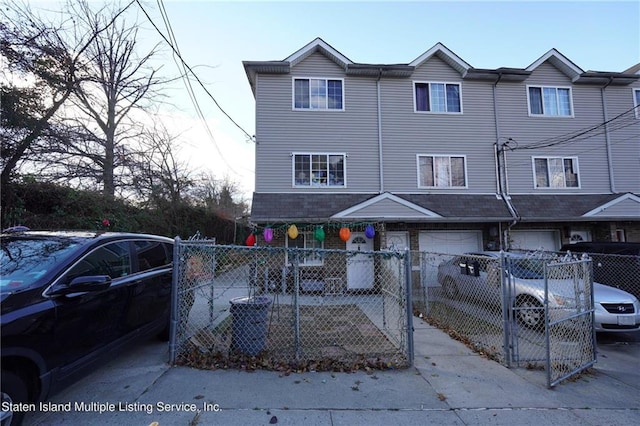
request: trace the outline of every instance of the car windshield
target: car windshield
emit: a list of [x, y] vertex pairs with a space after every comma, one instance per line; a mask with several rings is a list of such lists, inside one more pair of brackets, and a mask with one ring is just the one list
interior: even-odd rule
[[36, 239], [14, 238], [9, 237], [1, 239], [0, 264], [0, 292], [4, 293], [24, 289], [33, 285], [49, 271], [54, 265], [67, 257], [77, 246], [76, 242], [64, 239]]
[[522, 279], [544, 279], [544, 259], [520, 258], [514, 258], [510, 260], [511, 264], [511, 272], [514, 277]]

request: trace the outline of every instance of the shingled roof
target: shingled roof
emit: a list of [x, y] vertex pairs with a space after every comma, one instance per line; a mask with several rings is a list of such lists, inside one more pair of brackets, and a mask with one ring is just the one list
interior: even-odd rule
[[[514, 220], [504, 201], [495, 195], [423, 194], [390, 194], [385, 198], [384, 194], [253, 193], [251, 220], [256, 223], [301, 222], [313, 223], [324, 222], [336, 219], [343, 221], [367, 219], [391, 222], [408, 220], [414, 222], [449, 223], [454, 221], [465, 222], [484, 222], [509, 221]], [[593, 194], [551, 195], [511, 195], [510, 199], [518, 214], [518, 221], [527, 222], [541, 221], [552, 222], [612, 219], [607, 215], [596, 216], [589, 213], [604, 206], [625, 199], [625, 195], [617, 194]], [[372, 207], [378, 200], [387, 202], [391, 199], [404, 202], [403, 206], [412, 209], [410, 216], [405, 217], [382, 213], [378, 216], [371, 216]], [[623, 218], [627, 220], [640, 220], [640, 204], [637, 217]], [[631, 194], [632, 202], [637, 202], [638, 197]], [[433, 214], [419, 214], [426, 211]]]

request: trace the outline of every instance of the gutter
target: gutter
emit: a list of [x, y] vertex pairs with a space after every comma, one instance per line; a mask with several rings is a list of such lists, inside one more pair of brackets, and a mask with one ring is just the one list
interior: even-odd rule
[[607, 122], [608, 118], [607, 108], [605, 98], [605, 89], [613, 82], [613, 78], [611, 75], [607, 84], [601, 88], [601, 97], [602, 101], [603, 113], [605, 125], [605, 143], [606, 147], [608, 168], [609, 176], [610, 189], [612, 193], [616, 193], [615, 181], [613, 173], [612, 155], [611, 148], [610, 134], [609, 127]]
[[[516, 225], [521, 219], [515, 207], [511, 202], [508, 192], [508, 187], [506, 175], [506, 155], [504, 151], [504, 144], [500, 147], [500, 130], [498, 113], [497, 98], [496, 94], [497, 86], [502, 77], [502, 72], [499, 72], [498, 77], [495, 82], [492, 89], [494, 110], [494, 118], [496, 129], [496, 141], [494, 145], [496, 162], [496, 169], [497, 187], [498, 193], [512, 216], [512, 220], [504, 231], [501, 240], [501, 249], [505, 250], [509, 250], [509, 233], [512, 227]], [[500, 157], [502, 156], [503, 160], [504, 173], [501, 173]]]
[[378, 132], [378, 143], [379, 165], [379, 192], [380, 194], [384, 193], [383, 161], [382, 140], [382, 133], [381, 110], [380, 87], [380, 82], [382, 74], [382, 68], [379, 68], [378, 73], [378, 77], [376, 81], [377, 95], [377, 110]]

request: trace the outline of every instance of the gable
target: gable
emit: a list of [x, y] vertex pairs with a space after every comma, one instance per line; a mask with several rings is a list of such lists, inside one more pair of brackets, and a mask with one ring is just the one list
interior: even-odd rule
[[632, 194], [626, 194], [618, 198], [607, 203], [601, 205], [583, 215], [585, 217], [605, 217], [628, 218], [640, 219], [640, 197]]
[[342, 77], [345, 73], [345, 69], [341, 67], [329, 58], [318, 51], [307, 56], [302, 60], [291, 66], [290, 74], [296, 76], [321, 76], [325, 77], [330, 76], [337, 76]]
[[335, 219], [400, 219], [398, 220], [409, 219], [441, 218], [441, 216], [435, 213], [389, 193], [385, 193], [337, 213], [330, 218]]
[[318, 37], [285, 59], [284, 61], [289, 62], [293, 68], [295, 66], [300, 62], [304, 61], [309, 56], [315, 53], [318, 53], [327, 58], [341, 68], [346, 70], [347, 66], [353, 62], [332, 47], [322, 39]]
[[408, 65], [418, 68], [433, 57], [437, 57], [459, 73], [462, 76], [472, 67], [467, 63], [441, 43], [437, 43], [437, 44], [414, 60]]
[[578, 78], [584, 71], [555, 49], [551, 49], [525, 69], [528, 71], [534, 71], [543, 64], [547, 63], [553, 66], [572, 81]]

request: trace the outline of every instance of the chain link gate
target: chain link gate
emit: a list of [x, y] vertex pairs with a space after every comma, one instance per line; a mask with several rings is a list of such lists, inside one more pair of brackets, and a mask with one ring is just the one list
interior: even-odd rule
[[480, 254], [446, 255], [420, 252], [420, 273], [426, 299], [424, 303], [426, 316], [438, 326], [484, 355], [510, 367], [544, 368], [547, 372], [548, 386], [553, 386], [562, 380], [592, 365], [595, 361], [595, 333], [593, 329], [593, 293], [590, 261], [539, 253], [508, 254], [499, 252], [487, 252]]
[[[509, 351], [508, 364], [531, 367], [543, 366], [546, 372], [548, 387], [552, 387], [575, 374], [594, 365], [596, 361], [596, 339], [593, 325], [594, 305], [591, 260], [587, 259], [578, 260], [568, 256], [559, 257], [534, 253], [522, 258], [503, 257], [504, 269], [512, 272], [505, 275], [505, 300], [511, 301], [506, 306], [509, 319], [505, 334], [506, 347]], [[537, 300], [522, 293], [529, 293], [522, 288], [522, 277], [540, 279], [542, 300]]]
[[174, 279], [170, 346], [172, 363], [202, 368], [219, 368], [232, 367], [282, 370], [349, 371], [361, 368], [397, 368], [411, 365], [413, 360], [410, 276], [408, 272], [408, 252], [374, 252], [276, 247], [224, 246], [205, 241], [183, 241], [176, 237], [174, 248]]

